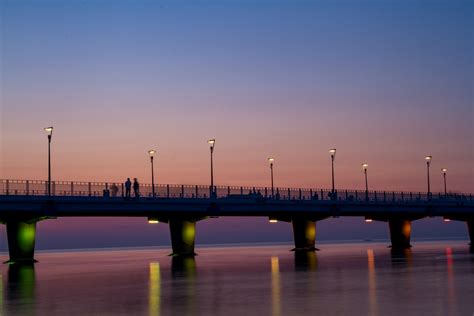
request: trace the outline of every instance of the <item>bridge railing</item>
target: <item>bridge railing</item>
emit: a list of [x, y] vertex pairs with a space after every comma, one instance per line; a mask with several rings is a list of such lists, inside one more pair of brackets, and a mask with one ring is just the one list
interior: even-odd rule
[[[327, 189], [287, 188], [274, 188], [273, 193], [270, 187], [228, 186], [216, 186], [212, 191], [210, 186], [200, 185], [165, 185], [159, 184], [154, 189], [156, 198], [207, 198], [211, 197], [222, 198], [262, 198], [280, 200], [326, 200], [372, 202], [380, 201], [396, 203], [413, 202], [418, 202], [436, 199], [445, 201], [456, 200], [474, 201], [472, 194], [452, 193], [433, 193], [429, 195], [425, 192], [379, 191], [351, 190], [336, 190], [334, 193]], [[102, 197], [127, 197], [127, 192], [123, 183], [111, 182], [85, 182], [51, 181], [51, 196], [79, 196]], [[48, 194], [48, 182], [41, 180], [14, 180], [0, 179], [0, 195], [23, 195], [44, 196]], [[139, 184], [139, 196], [153, 198], [153, 189], [151, 184]], [[130, 194], [134, 198], [133, 185]]]

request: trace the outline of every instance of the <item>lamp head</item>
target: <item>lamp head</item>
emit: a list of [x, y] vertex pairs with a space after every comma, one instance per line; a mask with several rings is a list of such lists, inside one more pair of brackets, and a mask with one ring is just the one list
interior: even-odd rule
[[270, 164], [274, 164], [272, 163], [276, 160], [273, 158], [269, 158], [267, 159]]
[[53, 131], [53, 127], [52, 126], [44, 128], [44, 131], [48, 134], [46, 135], [51, 136]]
[[332, 149], [330, 149], [329, 152], [332, 157], [334, 157], [336, 153], [336, 149], [334, 148]]
[[448, 172], [447, 171], [447, 168], [443, 168], [440, 170], [444, 173]]
[[215, 144], [215, 139], [209, 139], [208, 141], [208, 145], [209, 143], [212, 149], [213, 148]]
[[368, 164], [366, 163], [365, 163], [363, 165], [362, 163], [362, 168], [365, 172], [368, 168]]
[[156, 152], [155, 150], [149, 150], [148, 153], [150, 157], [153, 157]]

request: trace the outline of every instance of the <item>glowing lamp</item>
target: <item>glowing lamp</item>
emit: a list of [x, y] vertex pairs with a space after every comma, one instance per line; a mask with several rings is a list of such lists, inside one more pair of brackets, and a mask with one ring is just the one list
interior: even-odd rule
[[452, 220], [446, 217], [444, 217], [443, 220], [445, 222], [449, 222]]
[[210, 139], [208, 140], [208, 144], [209, 144], [213, 147], [215, 143], [215, 139]]
[[160, 221], [156, 218], [148, 218], [148, 223], [151, 224], [158, 224], [159, 222]]
[[269, 222], [272, 223], [276, 223], [279, 221], [275, 218], [269, 218]]
[[336, 152], [336, 151], [335, 147], [334, 149], [330, 149], [329, 152], [331, 155], [331, 156], [335, 156]]
[[156, 152], [155, 150], [149, 150], [148, 153], [150, 157], [153, 157]]
[[373, 222], [373, 219], [371, 218], [366, 217], [365, 220], [365, 222], [369, 223]]
[[276, 160], [273, 158], [268, 158], [268, 162], [271, 164]]
[[363, 165], [362, 163], [362, 168], [365, 172], [368, 168], [368, 164], [366, 163], [365, 163]]
[[44, 128], [44, 131], [48, 134], [46, 135], [51, 136], [53, 131], [53, 127], [52, 126]]
[[444, 173], [448, 172], [447, 171], [447, 168], [443, 168], [440, 170]]

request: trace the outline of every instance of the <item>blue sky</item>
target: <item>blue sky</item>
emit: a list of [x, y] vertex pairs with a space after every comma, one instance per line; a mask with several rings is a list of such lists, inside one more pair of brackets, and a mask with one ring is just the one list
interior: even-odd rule
[[[424, 155], [433, 154], [433, 188], [442, 190], [440, 168], [447, 167], [449, 188], [454, 191], [471, 191], [474, 184], [473, 116], [473, 2], [456, 0], [300, 1], [21, 1], [1, 0], [1, 25], [1, 150], [0, 169], [2, 178], [45, 178], [45, 140], [41, 128], [54, 124], [53, 177], [58, 180], [121, 181], [129, 176], [148, 182], [149, 174], [146, 152], [151, 146], [159, 150], [157, 173], [159, 183], [208, 183], [208, 154], [205, 139], [216, 137], [216, 182], [225, 185], [268, 185], [266, 156], [276, 156], [276, 185], [297, 187], [328, 187], [330, 183], [328, 149], [338, 147], [336, 176], [338, 187], [362, 188], [363, 182], [360, 163], [369, 162], [369, 181], [372, 188], [421, 191], [425, 189]], [[248, 223], [248, 235], [256, 240], [270, 240], [288, 236], [289, 228], [282, 225], [273, 226], [262, 236], [255, 226], [259, 221], [234, 219], [206, 224], [206, 242], [219, 241], [220, 225], [229, 228]], [[152, 231], [143, 237], [144, 222], [118, 218], [107, 222], [107, 233], [119, 246], [132, 240], [137, 244], [155, 238]], [[58, 220], [44, 225], [44, 236], [53, 243], [57, 236], [81, 244], [77, 236], [86, 229], [90, 235], [102, 234], [100, 227], [87, 227], [69, 220]], [[353, 221], [353, 231], [333, 228], [327, 238], [363, 236], [365, 227]], [[138, 234], [124, 238], [118, 231], [122, 224]], [[455, 223], [444, 234], [465, 234]], [[154, 239], [158, 243], [167, 243], [167, 236]], [[418, 229], [428, 233], [431, 223]], [[63, 225], [67, 231], [58, 232], [58, 225]]]

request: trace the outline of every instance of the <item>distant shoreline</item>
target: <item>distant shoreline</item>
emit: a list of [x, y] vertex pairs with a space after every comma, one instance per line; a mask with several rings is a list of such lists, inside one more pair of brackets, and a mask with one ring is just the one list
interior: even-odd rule
[[[117, 247], [78, 248], [69, 248], [47, 249], [37, 249], [36, 253], [50, 253], [73, 252], [85, 252], [108, 251], [148, 250], [156, 249], [163, 250], [169, 249], [171, 251], [171, 245], [161, 245], [159, 246], [139, 246]], [[286, 242], [266, 242], [244, 243], [234, 243], [212, 244], [195, 244], [198, 252], [200, 247], [202, 249], [211, 248], [227, 248], [250, 247], [279, 246], [285, 246], [292, 247], [293, 243], [290, 241]], [[390, 239], [369, 239], [363, 240], [357, 239], [359, 240], [331, 240], [317, 241], [317, 245], [340, 244], [371, 244], [390, 243]], [[461, 237], [447, 237], [445, 238], [416, 238], [411, 241], [414, 243], [423, 243], [439, 241], [442, 242], [451, 241], [460, 242], [464, 241], [469, 244], [469, 239]], [[0, 255], [4, 255], [8, 254], [8, 251], [1, 251]]]

